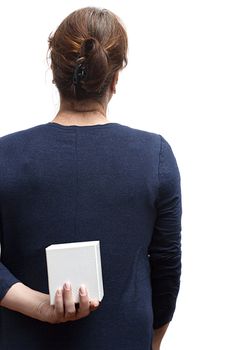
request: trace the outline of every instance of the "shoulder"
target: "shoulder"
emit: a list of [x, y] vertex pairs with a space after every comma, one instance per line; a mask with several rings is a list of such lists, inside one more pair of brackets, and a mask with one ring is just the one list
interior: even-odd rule
[[132, 139], [137, 146], [139, 153], [142, 149], [143, 154], [147, 154], [147, 155], [158, 159], [158, 170], [159, 174], [163, 179], [164, 175], [179, 179], [180, 176], [177, 161], [170, 143], [163, 135], [152, 132], [134, 128], [128, 126], [122, 125], [122, 133], [130, 137], [132, 136]]
[[38, 132], [41, 128], [43, 125], [42, 123], [41, 125], [37, 125], [29, 128], [23, 129], [7, 134], [0, 137], [0, 143], [3, 144], [5, 143], [14, 141], [19, 140], [23, 138], [32, 136], [34, 134], [38, 133]]
[[149, 144], [158, 146], [159, 148], [161, 144], [161, 140], [164, 139], [160, 134], [146, 130], [136, 128], [125, 125], [119, 124], [119, 127], [122, 137], [128, 138], [129, 140], [133, 140], [145, 145]]
[[24, 153], [26, 149], [30, 149], [30, 146], [36, 141], [43, 131], [42, 125], [38, 125], [25, 129], [20, 130], [4, 135], [0, 137], [0, 155], [6, 157], [10, 155], [16, 155]]

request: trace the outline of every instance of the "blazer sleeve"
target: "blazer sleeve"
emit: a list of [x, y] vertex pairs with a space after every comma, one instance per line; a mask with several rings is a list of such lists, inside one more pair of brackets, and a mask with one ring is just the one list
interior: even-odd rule
[[158, 198], [155, 205], [157, 214], [152, 239], [149, 248], [149, 257], [151, 270], [152, 302], [154, 317], [153, 329], [159, 328], [172, 320], [176, 305], [176, 301], [180, 286], [181, 264], [181, 220], [182, 210], [181, 199], [180, 176], [176, 160], [170, 146], [165, 139], [161, 136], [161, 143], [159, 165], [158, 173], [159, 179], [159, 187]]
[[[0, 303], [3, 298], [12, 285], [18, 282], [20, 281], [7, 269], [7, 268], [2, 262], [0, 258], [0, 301]], [[0, 248], [2, 249], [1, 245], [2, 243], [2, 237], [1, 224], [0, 227]], [[1, 249], [0, 251], [0, 256], [1, 258]]]

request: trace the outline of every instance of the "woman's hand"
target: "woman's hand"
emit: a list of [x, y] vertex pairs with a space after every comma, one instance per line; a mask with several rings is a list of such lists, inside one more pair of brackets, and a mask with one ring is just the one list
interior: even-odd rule
[[88, 292], [85, 286], [81, 286], [79, 290], [79, 307], [77, 308], [73, 300], [71, 285], [67, 283], [63, 285], [63, 290], [58, 288], [55, 298], [55, 305], [50, 305], [48, 298], [40, 303], [37, 307], [35, 311], [41, 321], [48, 322], [53, 324], [60, 323], [77, 320], [87, 316], [99, 306], [99, 302], [97, 300], [93, 300], [89, 301]]
[[77, 308], [73, 300], [71, 287], [69, 284], [65, 284], [62, 290], [57, 291], [55, 299], [55, 305], [50, 305], [49, 295], [44, 293], [39, 292], [28, 287], [20, 282], [13, 284], [1, 301], [0, 306], [18, 312], [35, 319], [53, 324], [77, 320], [87, 316], [99, 306], [99, 301], [95, 300], [89, 300], [88, 293], [84, 286], [81, 287], [79, 291], [79, 307]]
[[152, 343], [152, 350], [160, 350], [160, 346], [158, 345], [153, 345]]
[[155, 330], [154, 330], [152, 346], [152, 350], [160, 350], [161, 343], [164, 336], [168, 327], [169, 323], [168, 323], [163, 326]]
[[157, 344], [152, 343], [152, 350], [160, 350], [160, 346], [161, 345]]

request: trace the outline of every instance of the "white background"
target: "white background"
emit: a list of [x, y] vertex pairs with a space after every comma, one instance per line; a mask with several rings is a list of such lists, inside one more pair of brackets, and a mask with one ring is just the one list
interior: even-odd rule
[[232, 44], [233, 26], [233, 15], [232, 2], [224, 0], [208, 0], [112, 1], [86, 1], [56, 0], [44, 1], [1, 1], [0, 10], [1, 53], [0, 58], [1, 95], [0, 136], [52, 120], [56, 114], [59, 103], [57, 92], [51, 82], [51, 74], [46, 62], [47, 40], [49, 33], [54, 31], [64, 17], [77, 8], [90, 5], [105, 7], [119, 15], [127, 27], [129, 39], [129, 63], [127, 68], [121, 73], [116, 95], [110, 104], [108, 117], [111, 121], [162, 134], [172, 146], [178, 162], [182, 179], [183, 203], [183, 269], [182, 282], [175, 315], [164, 340], [162, 349], [166, 350], [233, 349], [232, 331], [233, 296], [232, 275], [232, 237], [233, 232], [232, 217], [233, 180], [232, 159], [233, 148], [231, 119], [232, 115], [233, 75], [233, 48]]

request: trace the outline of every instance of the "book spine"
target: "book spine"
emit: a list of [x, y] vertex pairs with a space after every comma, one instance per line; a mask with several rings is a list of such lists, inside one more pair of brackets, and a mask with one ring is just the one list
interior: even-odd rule
[[101, 274], [102, 269], [101, 264], [100, 247], [99, 242], [98, 243], [95, 247], [96, 264], [97, 268], [97, 275], [98, 287], [98, 291], [99, 301], [101, 301], [103, 297], [104, 293], [103, 289], [102, 272]]

